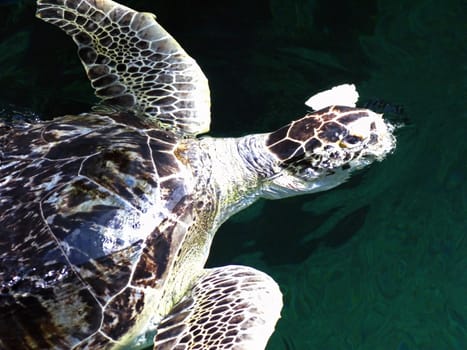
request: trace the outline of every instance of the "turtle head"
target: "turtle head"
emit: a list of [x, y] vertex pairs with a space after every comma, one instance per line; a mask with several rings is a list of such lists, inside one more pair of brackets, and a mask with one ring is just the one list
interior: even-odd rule
[[376, 160], [380, 161], [395, 148], [395, 138], [393, 134], [394, 127], [384, 120], [380, 114], [375, 113], [370, 110], [343, 106], [331, 106], [312, 113], [283, 127], [276, 131], [269, 134], [266, 139], [266, 146], [276, 159], [277, 171], [266, 181], [263, 196], [267, 198], [280, 198], [305, 193], [316, 192], [329, 189], [343, 183], [352, 171], [363, 168]]

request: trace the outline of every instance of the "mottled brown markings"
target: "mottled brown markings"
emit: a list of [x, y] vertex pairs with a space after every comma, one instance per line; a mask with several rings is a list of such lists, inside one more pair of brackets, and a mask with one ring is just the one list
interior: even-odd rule
[[175, 149], [174, 148], [173, 152], [178, 161], [180, 161], [183, 165], [187, 166], [189, 165], [189, 161], [186, 153], [188, 149], [186, 144], [182, 143], [179, 143]]
[[158, 186], [151, 159], [151, 153], [147, 144], [147, 135], [136, 133], [128, 134], [128, 140], [124, 146], [119, 133], [115, 136], [122, 144], [122, 146], [110, 139], [113, 145], [106, 150], [87, 159], [83, 163], [80, 174], [86, 176], [113, 193], [117, 194], [136, 207], [141, 208], [141, 194], [145, 193], [149, 190]]
[[320, 129], [318, 133], [319, 138], [325, 142], [330, 142], [334, 143], [343, 138], [348, 134], [348, 130], [343, 126], [337, 123], [333, 122], [328, 122], [323, 125]]
[[170, 267], [169, 264], [173, 259], [174, 255], [178, 253], [183, 240], [187, 233], [187, 226], [192, 220], [193, 203], [191, 198], [185, 196], [177, 203], [171, 211], [174, 215], [163, 220], [145, 241], [145, 247], [135, 270], [132, 280], [132, 285], [136, 286], [157, 287], [158, 281], [164, 278]]
[[103, 247], [103, 242], [105, 242], [105, 237], [102, 232], [103, 227], [108, 226], [112, 216], [110, 212], [98, 213], [77, 212], [79, 213], [71, 215], [65, 217], [61, 215], [57, 215], [53, 216], [53, 220], [49, 225], [55, 237], [60, 240], [61, 244], [66, 251], [67, 260], [73, 264], [80, 265], [92, 258], [96, 258], [104, 256], [108, 254]]
[[173, 223], [171, 227], [167, 228], [163, 236], [162, 234], [156, 237], [153, 247], [154, 251], [153, 258], [153, 262], [156, 266], [156, 270], [154, 271], [156, 279], [160, 279], [163, 275], [167, 268], [170, 258], [172, 238], [171, 234], [174, 230], [177, 223]]
[[[82, 322], [84, 322], [82, 326], [87, 328], [86, 336], [97, 331], [101, 325], [102, 319], [102, 312], [101, 305], [97, 304], [95, 297], [88, 289], [82, 289], [78, 292], [79, 298], [82, 304], [88, 308], [92, 308], [88, 312], [81, 316], [84, 316]], [[82, 338], [83, 335], [73, 334]], [[84, 310], [81, 310], [82, 314]]]
[[145, 296], [143, 291], [138, 291], [128, 286], [124, 291], [118, 294], [106, 307], [104, 313], [104, 321], [102, 327], [102, 331], [113, 339], [118, 339], [127, 333], [135, 324], [139, 313], [136, 312], [136, 305], [144, 305], [145, 301]]
[[[83, 21], [83, 23], [90, 31], [94, 31], [95, 28], [96, 30], [96, 34], [99, 34], [100, 29], [97, 29], [95, 24], [96, 23], [86, 22]], [[70, 32], [76, 30], [73, 25], [69, 24], [65, 24], [67, 23], [65, 21], [61, 21], [61, 24], [63, 28]], [[123, 97], [119, 102], [123, 104], [128, 104], [128, 105], [133, 102], [133, 98], [132, 97], [128, 95]], [[96, 205], [98, 206], [93, 206], [93, 209], [98, 209], [100, 210], [107, 211], [114, 208], [113, 207], [104, 205]], [[86, 216], [89, 220], [93, 219], [91, 217], [87, 217], [87, 213], [81, 213], [77, 214], [76, 219], [80, 219], [82, 220], [86, 219]], [[98, 344], [102, 345], [102, 343], [107, 342], [105, 339], [101, 341], [97, 340], [98, 336], [95, 337], [97, 338], [92, 341], [94, 342], [86, 342], [94, 345]], [[47, 11], [42, 9], [42, 16], [46, 17], [47, 13]], [[101, 57], [95, 59], [102, 60], [107, 60], [107, 58], [103, 56], [99, 56]], [[80, 5], [81, 9], [84, 5], [84, 7], [88, 6], [88, 5], [82, 2]], [[100, 73], [97, 71], [92, 71], [92, 69], [91, 68], [90, 72], [90, 74], [97, 73], [95, 74]], [[180, 230], [182, 226], [179, 227], [173, 230], [175, 233], [177, 229]], [[77, 4], [73, 2], [69, 2], [68, 4], [73, 4], [76, 6]], [[127, 100], [123, 99], [124, 98], [128, 98]], [[97, 311], [95, 314], [98, 315]], [[99, 347], [93, 347], [96, 348], [101, 348]], [[46, 250], [50, 253], [48, 249]], [[61, 209], [65, 209], [67, 208], [63, 208]], [[140, 189], [137, 190], [140, 191]], [[90, 125], [92, 124], [91, 122]], [[50, 259], [50, 254], [49, 257]]]
[[132, 285], [143, 287], [151, 287], [155, 288], [159, 279], [163, 276], [164, 272], [167, 270], [170, 257], [172, 243], [172, 233], [177, 223], [167, 219], [164, 220], [146, 240], [146, 246], [145, 246], [132, 278]]
[[17, 129], [11, 129], [10, 131], [3, 140], [2, 151], [4, 153], [4, 157], [14, 157], [14, 156], [27, 154], [32, 159], [40, 157], [43, 151], [49, 148], [45, 141], [40, 138], [41, 129], [30, 125], [26, 127], [18, 132]]
[[[47, 282], [48, 275], [41, 275], [46, 271], [40, 271], [40, 265], [35, 264], [38, 270], [29, 275], [23, 275], [19, 285], [11, 289], [8, 304], [4, 305], [5, 297], [0, 298], [0, 339], [2, 339], [2, 349], [33, 348], [70, 348], [77, 339], [84, 339], [98, 329], [101, 321], [101, 311], [100, 307], [86, 289], [79, 289], [80, 283], [75, 274], [69, 274], [61, 283], [55, 284], [49, 280], [49, 287], [40, 287], [42, 283]], [[16, 261], [15, 266], [28, 265], [27, 261], [20, 264]], [[16, 270], [16, 275], [20, 274]], [[3, 275], [0, 279], [4, 280]]]
[[110, 195], [107, 191], [103, 191], [99, 186], [84, 179], [78, 179], [70, 184], [69, 191], [63, 193], [61, 197], [62, 202], [65, 207], [74, 208], [79, 205], [86, 202], [91, 200], [94, 201], [98, 199], [103, 200], [109, 197]]
[[[9, 170], [8, 173], [0, 172], [0, 174], [9, 174], [13, 176], [13, 180], [9, 181], [7, 185], [3, 187], [1, 195], [3, 200], [7, 200], [23, 202], [37, 202], [39, 198], [38, 197], [54, 174], [50, 170], [49, 166], [54, 166], [53, 162], [44, 160], [42, 161], [38, 161], [39, 164], [35, 164], [29, 167], [27, 162], [22, 162], [11, 168], [2, 170]], [[77, 169], [78, 164], [68, 164], [58, 169], [59, 174], [64, 171]], [[29, 188], [31, 190], [25, 190], [25, 188]], [[4, 216], [5, 212], [2, 213]]]
[[56, 125], [49, 123], [44, 125], [41, 134], [41, 138], [47, 143], [51, 143], [72, 138], [75, 136], [80, 135], [79, 130], [73, 125], [62, 124], [60, 125]]
[[119, 172], [130, 174], [133, 170], [139, 170], [137, 169], [132, 169], [132, 162], [133, 160], [130, 154], [124, 150], [120, 149], [112, 149], [102, 153], [102, 158], [103, 162], [111, 162], [115, 164]]
[[[184, 193], [184, 191], [180, 189], [183, 188], [183, 181], [179, 178], [168, 178], [170, 179], [163, 180], [160, 185], [161, 191], [161, 199], [168, 202], [172, 200], [175, 191], [176, 191], [180, 192], [182, 196]], [[169, 210], [172, 209], [172, 205], [169, 209]], [[177, 201], [178, 202], [179, 198]]]
[[178, 163], [176, 159], [173, 154], [174, 153], [169, 153], [161, 151], [161, 152], [153, 150], [152, 155], [154, 162], [156, 166], [158, 175], [161, 177], [165, 177], [179, 172], [180, 170]]
[[154, 239], [149, 239], [146, 241], [147, 245], [143, 250], [143, 252], [133, 275], [132, 284], [140, 286], [147, 286], [155, 288], [158, 281], [166, 270], [170, 257], [171, 239], [170, 230], [166, 236], [158, 232]]
[[290, 129], [288, 133], [288, 137], [298, 141], [302, 141], [302, 142], [307, 140], [315, 134], [314, 130], [318, 129], [322, 123], [316, 116], [310, 115], [299, 120], [291, 124]]
[[47, 308], [43, 305], [41, 300], [33, 296], [26, 296], [24, 297], [18, 296], [15, 300], [14, 304], [10, 305], [6, 308], [0, 305], [0, 337], [3, 350], [10, 350], [34, 348], [41, 348], [43, 349], [50, 348], [55, 344], [62, 347], [67, 347], [68, 343], [59, 324], [54, 324], [52, 316]]
[[110, 337], [107, 337], [100, 333], [96, 333], [91, 336], [92, 337], [87, 338], [82, 342], [80, 342], [77, 346], [73, 347], [73, 350], [80, 350], [101, 349], [107, 349], [111, 344], [115, 345], [115, 343], [108, 338]]
[[338, 118], [337, 117], [337, 121], [345, 125], [349, 124], [361, 118], [364, 118], [369, 116], [367, 111], [363, 110], [358, 110], [353, 109]]
[[49, 159], [54, 160], [70, 158], [77, 157], [84, 157], [92, 154], [96, 152], [100, 147], [104, 147], [110, 143], [109, 139], [104, 140], [96, 133], [90, 133], [83, 136], [72, 138], [72, 139], [55, 144], [53, 144], [45, 155]]
[[119, 291], [123, 289], [128, 283], [131, 275], [131, 267], [134, 260], [140, 254], [142, 242], [141, 240], [134, 243], [129, 247], [97, 259], [91, 259], [83, 264], [79, 268], [79, 272], [84, 281], [89, 284], [93, 291], [95, 296], [101, 304], [105, 304], [113, 296]]
[[316, 113], [323, 122], [327, 122], [336, 119], [337, 115], [336, 113], [333, 113], [333, 109], [328, 107], [323, 110]]

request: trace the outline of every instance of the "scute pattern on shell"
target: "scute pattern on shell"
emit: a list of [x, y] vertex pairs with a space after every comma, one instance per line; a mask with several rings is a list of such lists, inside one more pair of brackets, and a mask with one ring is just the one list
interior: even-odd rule
[[[131, 125], [139, 121], [133, 114], [120, 113], [112, 117], [90, 114], [63, 117], [50, 122], [36, 124], [10, 125], [0, 123], [0, 176], [2, 188], [0, 234], [0, 324], [1, 349], [38, 347], [43, 348], [105, 348], [131, 329], [146, 304], [146, 287], [161, 288], [167, 276], [173, 256], [182, 243], [192, 220], [192, 192], [187, 186], [188, 181], [181, 172], [183, 165], [174, 154], [178, 139], [168, 131], [143, 130]], [[170, 180], [170, 189], [164, 186]]]

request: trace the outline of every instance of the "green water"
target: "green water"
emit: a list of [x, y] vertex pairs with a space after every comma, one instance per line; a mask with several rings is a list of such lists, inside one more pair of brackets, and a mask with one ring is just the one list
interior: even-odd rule
[[[415, 350], [467, 350], [467, 68], [467, 5], [465, 1], [389, 0], [373, 1], [277, 0], [214, 2], [139, 0], [125, 3], [133, 7], [157, 13], [159, 20], [198, 61], [210, 79], [213, 103], [213, 135], [230, 136], [275, 129], [304, 113], [304, 101], [315, 92], [343, 82], [355, 82], [364, 99], [380, 99], [403, 106], [406, 126], [399, 130], [397, 151], [384, 161], [354, 176], [347, 184], [325, 193], [276, 201], [262, 201], [230, 220], [218, 232], [209, 262], [210, 266], [236, 263], [251, 265], [271, 274], [279, 283], [284, 294], [285, 308], [267, 350], [350, 349]], [[34, 19], [32, 1], [23, 1], [18, 4], [0, 5], [0, 99], [49, 115], [86, 111], [94, 99], [75, 54], [74, 44], [59, 31]]]

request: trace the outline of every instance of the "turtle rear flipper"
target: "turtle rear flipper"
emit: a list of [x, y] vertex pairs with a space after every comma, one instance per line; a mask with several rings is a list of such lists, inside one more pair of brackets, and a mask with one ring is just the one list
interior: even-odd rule
[[154, 350], [174, 349], [185, 350], [198, 349], [201, 343], [206, 348], [243, 350], [252, 349], [258, 350], [264, 349], [278, 319], [282, 305], [282, 297], [278, 285], [267, 275], [250, 267], [230, 265], [218, 268], [208, 269], [185, 298], [181, 300], [163, 320], [159, 326], [155, 339]]

